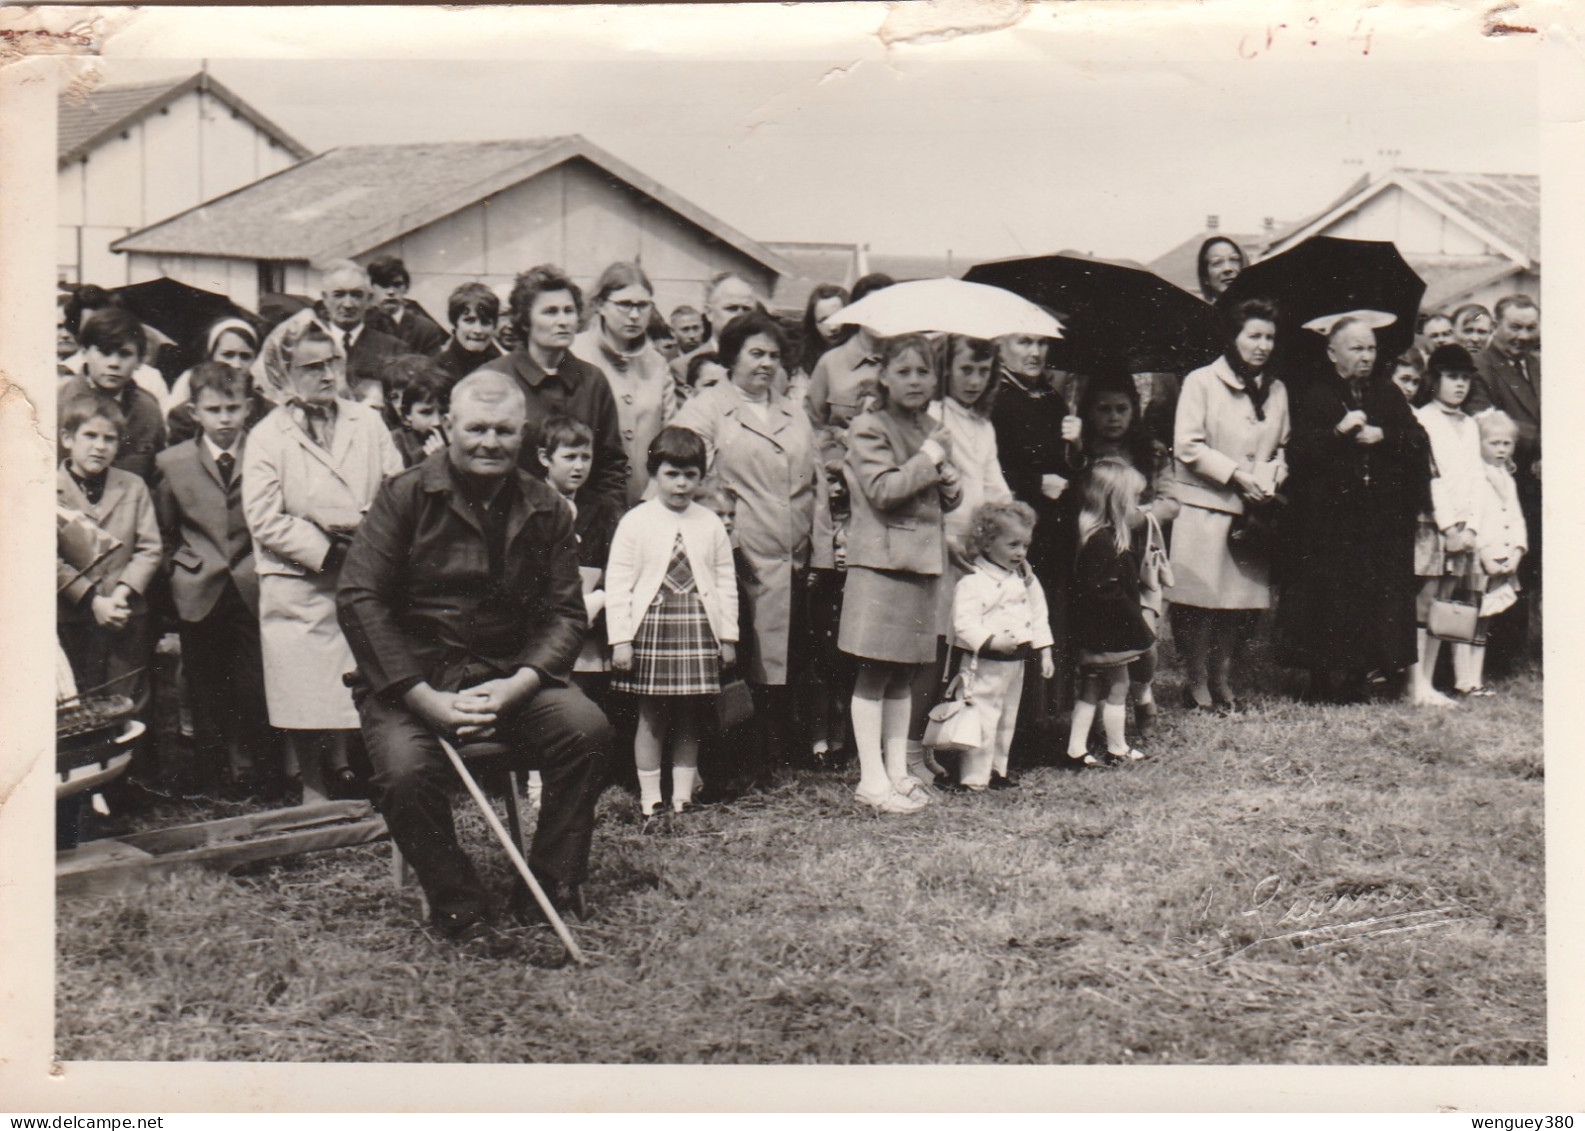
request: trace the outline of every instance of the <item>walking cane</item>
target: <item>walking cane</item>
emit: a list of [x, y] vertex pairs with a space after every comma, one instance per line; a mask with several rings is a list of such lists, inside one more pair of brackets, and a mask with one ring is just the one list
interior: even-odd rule
[[445, 753], [462, 780], [495, 836], [506, 850], [518, 872], [570, 955], [579, 965], [589, 965], [588, 960], [577, 945], [565, 923], [532, 873], [518, 846], [502, 825], [495, 812], [454, 746], [444, 736], [437, 736]]

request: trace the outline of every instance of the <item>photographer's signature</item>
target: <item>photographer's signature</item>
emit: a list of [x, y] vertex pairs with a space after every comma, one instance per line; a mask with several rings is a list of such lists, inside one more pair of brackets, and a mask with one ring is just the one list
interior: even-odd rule
[[[1237, 913], [1239, 919], [1250, 921], [1215, 932], [1216, 946], [1193, 955], [1204, 966], [1226, 961], [1262, 945], [1276, 944], [1298, 949], [1337, 948], [1367, 940], [1424, 931], [1482, 918], [1479, 913], [1458, 899], [1418, 885], [1360, 883], [1339, 885], [1327, 892], [1305, 894], [1292, 890], [1282, 876], [1269, 875], [1255, 885], [1247, 908]], [[1203, 948], [1210, 938], [1188, 939], [1181, 936], [1173, 941]]]

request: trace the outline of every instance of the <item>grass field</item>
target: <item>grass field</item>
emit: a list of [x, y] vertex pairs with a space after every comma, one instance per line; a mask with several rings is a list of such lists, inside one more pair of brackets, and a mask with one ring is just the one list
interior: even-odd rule
[[[595, 965], [565, 966], [549, 929], [513, 928], [505, 956], [439, 942], [420, 932], [417, 888], [393, 889], [386, 845], [340, 850], [227, 875], [182, 875], [134, 897], [65, 902], [58, 913], [58, 1058], [461, 1062], [1402, 1064], [1544, 1064], [1546, 1055], [1540, 676], [1510, 680], [1499, 697], [1441, 713], [1398, 706], [1318, 707], [1270, 698], [1234, 722], [1168, 713], [1151, 761], [1108, 770], [1031, 767], [1021, 790], [947, 799], [916, 816], [877, 818], [853, 804], [847, 778], [802, 773], [735, 804], [707, 808], [658, 833], [642, 831], [635, 800], [614, 789], [602, 800], [589, 893], [595, 918], [573, 928]], [[476, 815], [464, 814], [465, 843], [505, 891], [507, 866]]]

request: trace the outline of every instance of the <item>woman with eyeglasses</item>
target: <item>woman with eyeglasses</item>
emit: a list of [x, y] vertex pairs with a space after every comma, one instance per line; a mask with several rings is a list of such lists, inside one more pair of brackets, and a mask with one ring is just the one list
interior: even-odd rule
[[670, 421], [676, 409], [672, 378], [666, 361], [647, 334], [654, 308], [652, 287], [641, 267], [628, 261], [609, 264], [599, 278], [592, 301], [594, 317], [588, 327], [573, 342], [572, 353], [603, 371], [615, 400], [622, 443], [628, 459], [627, 503], [636, 506], [648, 485], [647, 454], [651, 441]]

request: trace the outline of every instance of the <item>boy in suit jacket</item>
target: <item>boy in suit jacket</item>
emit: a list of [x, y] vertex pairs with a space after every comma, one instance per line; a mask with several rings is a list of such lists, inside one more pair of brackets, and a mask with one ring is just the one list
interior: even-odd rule
[[59, 640], [70, 661], [78, 690], [131, 696], [140, 715], [150, 706], [148, 666], [152, 660], [152, 642], [145, 593], [159, 571], [162, 555], [154, 507], [147, 488], [139, 475], [113, 467], [127, 423], [119, 405], [108, 396], [80, 396], [64, 405], [61, 440], [66, 457], [57, 470], [57, 505], [83, 514], [116, 542], [115, 549], [84, 571], [57, 557], [57, 620]]
[[229, 787], [239, 795], [277, 787], [280, 767], [270, 758], [268, 715], [265, 703], [258, 609], [258, 588], [251, 537], [242, 512], [240, 471], [248, 400], [246, 376], [221, 363], [205, 362], [194, 368], [191, 380], [192, 414], [201, 435], [160, 452], [156, 508], [168, 555], [171, 591], [178, 615], [184, 665], [195, 705], [215, 722], [224, 741]]

